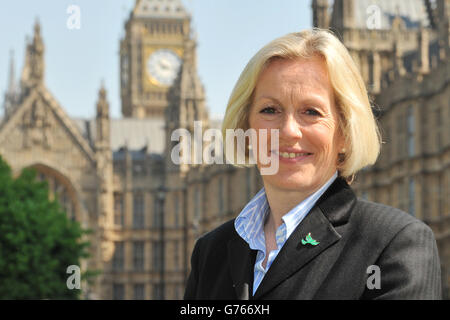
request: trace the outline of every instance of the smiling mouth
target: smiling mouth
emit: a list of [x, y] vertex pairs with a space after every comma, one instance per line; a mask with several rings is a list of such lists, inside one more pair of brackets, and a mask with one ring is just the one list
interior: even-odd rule
[[281, 158], [286, 159], [292, 159], [304, 157], [312, 155], [312, 153], [302, 152], [304, 153], [295, 153], [281, 152], [279, 153], [275, 151], [272, 152], [280, 156]]
[[280, 155], [282, 158], [290, 159], [288, 158], [296, 158], [305, 156], [312, 155], [312, 153], [291, 153], [284, 152], [280, 153]]

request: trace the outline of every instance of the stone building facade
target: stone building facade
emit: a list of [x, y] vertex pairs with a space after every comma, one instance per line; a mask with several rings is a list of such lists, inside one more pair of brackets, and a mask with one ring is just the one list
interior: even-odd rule
[[444, 294], [447, 298], [450, 281], [450, 79], [450, 0], [425, 1], [361, 0], [337, 0], [333, 2], [317, 0], [312, 2], [315, 27], [331, 28], [339, 35], [357, 63], [371, 94], [375, 113], [379, 123], [383, 143], [380, 157], [375, 165], [362, 171], [356, 178], [354, 186], [361, 197], [402, 209], [427, 223], [434, 231], [441, 259]]
[[205, 92], [197, 74], [196, 53], [196, 41], [190, 26], [191, 18], [179, 0], [137, 0], [125, 26], [125, 36], [120, 43], [120, 76], [123, 119], [110, 118], [106, 90], [102, 85], [99, 92], [95, 119], [70, 118], [45, 85], [44, 43], [40, 33], [40, 24], [36, 22], [33, 40], [28, 44], [20, 84], [15, 83], [13, 63], [11, 63], [9, 86], [4, 99], [4, 116], [0, 125], [0, 153], [18, 174], [23, 168], [34, 167], [38, 172], [38, 178], [48, 180], [52, 198], [58, 198], [65, 208], [69, 216], [95, 232], [88, 237], [91, 243], [91, 258], [83, 262], [82, 269], [103, 270], [94, 285], [82, 284], [85, 297], [107, 299], [181, 299], [189, 270], [191, 252], [196, 239], [201, 235], [233, 217], [261, 187], [261, 181], [255, 169], [237, 169], [228, 165], [174, 165], [170, 156], [171, 148], [177, 143], [170, 140], [173, 130], [182, 128], [194, 135], [194, 121], [200, 121], [204, 133], [209, 128], [220, 128], [220, 121], [210, 121], [205, 103]]
[[[45, 85], [44, 43], [40, 33], [40, 25], [36, 23], [33, 40], [28, 43], [20, 82], [16, 83], [12, 63], [8, 88], [4, 101], [4, 116], [0, 124], [0, 153], [18, 174], [24, 167], [35, 167], [41, 178], [49, 182], [52, 198], [58, 198], [71, 218], [94, 230], [89, 239], [91, 243], [91, 257], [83, 262], [82, 269], [99, 269], [103, 271], [93, 285], [81, 284], [86, 298], [119, 299], [178, 299], [182, 297], [189, 270], [191, 252], [198, 237], [237, 215], [250, 198], [263, 186], [256, 168], [238, 168], [223, 164], [207, 164], [175, 165], [171, 158], [171, 152], [178, 142], [172, 139], [173, 130], [182, 129], [195, 136], [195, 120], [202, 125], [203, 133], [209, 128], [220, 128], [220, 122], [210, 119], [205, 101], [205, 92], [197, 73], [196, 40], [191, 29], [191, 17], [179, 0], [137, 0], [125, 26], [125, 36], [120, 42], [120, 72], [122, 119], [110, 118], [106, 89], [101, 85], [99, 92], [95, 119], [70, 118]], [[395, 206], [410, 212], [430, 224], [437, 237], [444, 272], [449, 264], [449, 127], [450, 120], [448, 79], [449, 75], [448, 30], [449, 0], [424, 1], [342, 0], [313, 0], [312, 5], [315, 26], [334, 29], [341, 37], [360, 67], [373, 99], [385, 144], [377, 165], [358, 174], [354, 185], [360, 196]]]

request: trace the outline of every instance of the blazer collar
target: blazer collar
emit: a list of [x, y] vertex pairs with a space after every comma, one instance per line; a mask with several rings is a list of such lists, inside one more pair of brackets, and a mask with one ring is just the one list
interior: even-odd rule
[[[257, 290], [252, 298], [253, 286], [253, 274], [257, 251], [251, 250], [247, 243], [235, 232], [228, 244], [228, 250], [231, 275], [237, 298], [242, 300], [257, 299], [262, 296], [283, 281], [340, 239], [341, 235], [336, 231], [334, 227], [344, 224], [349, 220], [351, 210], [356, 201], [356, 196], [343, 178], [337, 178], [316, 203], [309, 213], [290, 236], [272, 264]], [[319, 245], [302, 245], [301, 241], [309, 232], [315, 240], [320, 241]]]
[[[273, 288], [299, 270], [307, 263], [338, 241], [342, 237], [333, 227], [344, 224], [349, 220], [351, 210], [355, 203], [356, 198], [353, 192], [345, 181], [338, 177], [335, 181], [317, 202], [310, 212], [305, 218], [297, 227], [286, 242], [278, 254], [262, 281], [255, 294], [254, 299], [258, 299]], [[310, 244], [303, 245], [301, 242], [310, 232], [312, 237], [320, 243], [314, 246]], [[240, 263], [241, 268], [245, 258], [242, 254], [239, 258], [239, 262], [236, 258], [232, 264]], [[250, 267], [253, 272], [254, 260]], [[246, 266], [245, 272], [248, 272], [248, 266]]]
[[351, 210], [356, 202], [356, 197], [353, 191], [344, 179], [340, 177], [338, 177], [317, 202], [316, 205], [320, 208], [322, 212], [329, 221], [334, 227], [344, 224], [349, 220], [351, 214]]
[[257, 250], [251, 250], [247, 242], [246, 242], [235, 232], [233, 238], [228, 243], [228, 251], [231, 275], [234, 289], [239, 300], [249, 300], [253, 292], [253, 273]]

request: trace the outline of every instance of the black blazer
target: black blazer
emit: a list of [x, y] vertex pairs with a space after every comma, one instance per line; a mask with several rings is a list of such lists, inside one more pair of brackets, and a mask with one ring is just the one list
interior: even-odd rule
[[[247, 243], [236, 233], [233, 220], [226, 223], [196, 241], [191, 260], [191, 272], [188, 279], [184, 299], [441, 299], [441, 284], [440, 263], [435, 238], [430, 228], [419, 220], [397, 209], [356, 198], [355, 194], [343, 179], [338, 178], [321, 197], [316, 204], [287, 240], [263, 279], [254, 296], [252, 295], [253, 271], [256, 255], [256, 251], [250, 249]], [[375, 271], [369, 267], [373, 265], [379, 266], [380, 288], [369, 289], [367, 282], [374, 284]], [[314, 239], [321, 242], [317, 245], [302, 245], [301, 241], [310, 232]]]

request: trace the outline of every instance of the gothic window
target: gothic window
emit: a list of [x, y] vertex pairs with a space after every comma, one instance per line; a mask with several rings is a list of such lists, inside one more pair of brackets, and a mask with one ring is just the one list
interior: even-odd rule
[[180, 225], [180, 220], [179, 203], [179, 197], [177, 193], [175, 193], [174, 196], [174, 227], [179, 227]]
[[142, 193], [135, 193], [133, 197], [133, 227], [136, 228], [144, 228], [145, 226], [144, 211], [144, 197]]
[[59, 185], [58, 181], [53, 178], [50, 180], [52, 180], [51, 184], [52, 188], [51, 193], [52, 191], [53, 195], [55, 195], [62, 189], [59, 186]]
[[60, 204], [66, 213], [68, 217], [72, 220], [75, 220], [75, 215], [72, 201], [69, 197], [67, 189], [62, 186], [61, 185], [58, 189], [57, 197]]
[[61, 208], [66, 214], [69, 219], [74, 220], [76, 219], [75, 213], [76, 211], [75, 202], [74, 195], [75, 197], [75, 192], [67, 179], [60, 174], [54, 170], [38, 165], [33, 167], [37, 172], [37, 179], [40, 181], [46, 181], [48, 185], [49, 195], [50, 199], [57, 201]]
[[145, 298], [145, 284], [139, 283], [138, 284], [134, 284], [134, 300], [144, 300]]
[[162, 214], [161, 209], [162, 209], [158, 199], [157, 198], [156, 194], [155, 193], [154, 199], [154, 203], [153, 222], [153, 227], [156, 228], [160, 228], [162, 225]]
[[113, 300], [123, 300], [125, 297], [125, 289], [124, 284], [120, 284], [117, 283], [113, 284]]
[[114, 193], [114, 222], [115, 224], [123, 227], [124, 225], [124, 210], [123, 195], [119, 193]]
[[153, 299], [159, 300], [163, 299], [163, 294], [162, 285], [159, 283], [155, 283], [153, 286]]
[[45, 181], [45, 175], [43, 173], [39, 173], [38, 175], [38, 179], [41, 181]]
[[[120, 159], [121, 160], [114, 160], [113, 165], [113, 169], [115, 174], [121, 175], [124, 174], [125, 169], [125, 165], [124, 161]], [[119, 154], [115, 154], [115, 156], [120, 156]]]
[[174, 246], [173, 250], [174, 256], [174, 264], [173, 266], [174, 270], [180, 270], [180, 263], [179, 248], [178, 241], [174, 241]]
[[136, 177], [141, 177], [145, 175], [146, 175], [145, 166], [145, 162], [143, 161], [133, 161], [133, 175]]
[[133, 266], [135, 271], [140, 271], [144, 270], [144, 242], [142, 241], [137, 241], [133, 242]]
[[153, 271], [161, 271], [162, 267], [163, 269], [162, 258], [162, 245], [161, 241], [158, 240], [153, 242], [153, 248], [152, 252], [153, 256], [152, 258], [153, 264]]
[[66, 190], [64, 187], [64, 189], [60, 191], [60, 202], [68, 216], [71, 220], [75, 220], [74, 211], [72, 206], [72, 202], [68, 194], [67, 188]]
[[113, 257], [112, 262], [112, 270], [115, 271], [123, 271], [124, 267], [124, 243], [122, 242], [116, 242], [115, 244], [115, 248]]

